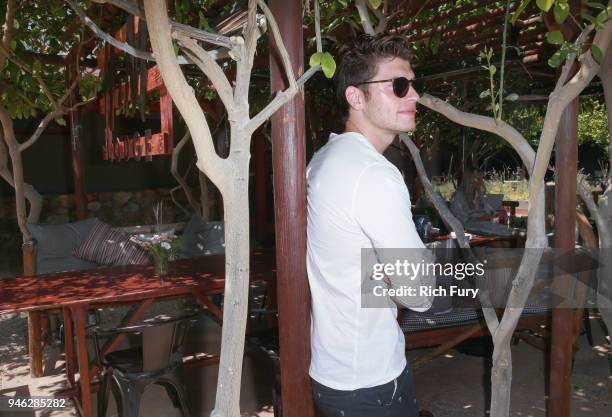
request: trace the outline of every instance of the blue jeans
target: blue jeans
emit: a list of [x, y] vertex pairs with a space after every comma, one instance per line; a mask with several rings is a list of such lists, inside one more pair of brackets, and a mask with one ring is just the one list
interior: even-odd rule
[[407, 366], [397, 378], [385, 384], [373, 387], [359, 389], [351, 391], [335, 390], [312, 380], [312, 386], [313, 400], [321, 416], [328, 417], [418, 417], [418, 408], [415, 393], [415, 388], [411, 372]]

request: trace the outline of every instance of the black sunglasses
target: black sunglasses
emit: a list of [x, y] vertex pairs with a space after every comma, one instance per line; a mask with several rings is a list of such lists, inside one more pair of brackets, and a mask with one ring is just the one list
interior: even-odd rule
[[408, 79], [405, 77], [398, 77], [396, 78], [382, 80], [370, 81], [366, 81], [356, 84], [356, 86], [367, 84], [389, 82], [393, 82], [393, 90], [395, 95], [399, 98], [405, 97], [409, 90], [411, 86], [419, 95], [422, 94], [424, 87], [424, 80], [415, 78], [416, 79]]

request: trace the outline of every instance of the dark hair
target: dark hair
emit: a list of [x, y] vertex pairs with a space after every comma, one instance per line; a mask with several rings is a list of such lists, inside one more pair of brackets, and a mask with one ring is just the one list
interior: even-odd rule
[[[376, 74], [380, 60], [384, 58], [400, 58], [407, 61], [411, 60], [413, 56], [407, 38], [395, 35], [382, 34], [374, 36], [363, 35], [357, 39], [340, 47], [338, 51], [339, 62], [334, 77], [337, 104], [346, 122], [349, 108], [345, 95], [346, 88], [371, 79]], [[359, 86], [368, 98], [368, 85]]]

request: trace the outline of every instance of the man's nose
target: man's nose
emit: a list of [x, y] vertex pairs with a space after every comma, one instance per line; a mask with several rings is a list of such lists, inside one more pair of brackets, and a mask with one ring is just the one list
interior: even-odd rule
[[411, 84], [408, 92], [406, 96], [412, 100], [417, 100], [420, 98], [420, 94], [415, 90], [414, 85]]

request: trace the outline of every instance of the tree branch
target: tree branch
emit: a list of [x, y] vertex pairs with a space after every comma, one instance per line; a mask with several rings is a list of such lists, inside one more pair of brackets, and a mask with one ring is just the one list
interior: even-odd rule
[[147, 0], [145, 4], [145, 13], [148, 25], [152, 48], [158, 59], [158, 64], [163, 80], [177, 107], [184, 119], [191, 134], [198, 159], [197, 165], [220, 189], [223, 184], [226, 162], [217, 155], [213, 145], [212, 136], [204, 114], [193, 92], [179, 66], [174, 52], [171, 35], [171, 30], [165, 0]]
[[[540, 162], [550, 160], [550, 156], [553, 148], [559, 124], [559, 119], [566, 106], [587, 86], [599, 70], [599, 66], [593, 58], [590, 49], [582, 54], [580, 59], [581, 65], [578, 71], [567, 84], [560, 86], [559, 82], [551, 94], [547, 109], [546, 115], [538, 149], [533, 175], [539, 180], [534, 182], [535, 192], [539, 192], [539, 187], [543, 186], [543, 179], [548, 165]], [[593, 43], [599, 46], [605, 56], [612, 38], [612, 20], [608, 20], [605, 24], [603, 29], [597, 31]]]
[[[174, 21], [170, 19], [169, 20], [172, 30], [173, 37], [178, 34], [220, 46], [228, 49], [232, 49], [232, 43], [230, 38], [222, 35], [212, 33], [186, 25]], [[93, 0], [93, 2], [101, 4], [111, 4], [131, 14], [140, 18], [145, 19], [145, 14], [138, 4], [136, 3], [125, 0]]]
[[320, 19], [319, 0], [314, 0], [315, 25], [315, 29], [316, 47], [317, 52], [322, 52], [322, 43], [321, 36], [320, 23]]
[[521, 133], [505, 122], [494, 119], [490, 117], [464, 112], [456, 108], [450, 104], [438, 98], [425, 94], [419, 99], [418, 103], [430, 109], [443, 115], [452, 121], [463, 126], [484, 130], [497, 135], [505, 139], [518, 153], [529, 174], [531, 174], [535, 160], [535, 152], [529, 144], [524, 138]]
[[271, 31], [275, 42], [278, 49], [286, 76], [290, 85], [288, 89], [295, 89], [297, 92], [297, 86], [293, 69], [290, 58], [284, 43], [275, 19], [271, 12], [263, 0], [259, 0], [259, 5], [267, 19]]
[[[450, 228], [455, 233], [459, 246], [464, 249], [469, 249], [470, 247], [464, 231], [464, 227], [458, 219], [453, 214], [448, 207], [445, 201], [435, 192], [426, 172], [422, 162], [419, 150], [412, 140], [405, 134], [401, 134], [400, 139], [407, 147], [411, 155], [417, 171], [419, 178], [428, 198], [433, 204], [446, 226]], [[483, 308], [484, 316], [492, 335], [500, 324], [494, 309], [490, 308]], [[488, 296], [484, 290], [480, 295], [488, 301]]]
[[94, 21], [90, 19], [77, 3], [73, 0], [65, 0], [84, 23], [96, 36], [112, 45], [116, 48], [121, 50], [135, 57], [149, 61], [155, 61], [155, 59], [151, 53], [137, 49], [127, 43], [118, 40], [98, 27]]
[[188, 143], [191, 138], [189, 131], [187, 130], [181, 139], [176, 145], [174, 149], [172, 154], [171, 165], [170, 169], [171, 173], [178, 183], [183, 190], [189, 204], [195, 211], [199, 212], [200, 208], [194, 198], [190, 188], [184, 177], [181, 176], [178, 171], [178, 160], [181, 152], [184, 146]]
[[[257, 5], [256, 0], [248, 0], [248, 8], [246, 26], [243, 31], [243, 38], [237, 36], [234, 51], [234, 58], [237, 63], [234, 93], [234, 102], [236, 106], [236, 110], [242, 114], [234, 116], [229, 117], [229, 121], [233, 121], [237, 118], [242, 120], [247, 115], [249, 92], [250, 79], [256, 45], [256, 35], [257, 31], [256, 14], [256, 9]], [[232, 142], [230, 147], [234, 147], [235, 143]]]
[[49, 88], [45, 82], [42, 78], [39, 73], [35, 73], [23, 60], [9, 50], [5, 48], [4, 44], [0, 44], [0, 50], [3, 55], [7, 56], [9, 60], [16, 64], [18, 66], [24, 71], [29, 73], [35, 78], [41, 89], [49, 101], [52, 107], [57, 107], [58, 105], [54, 97]]
[[[289, 89], [278, 93], [272, 101], [261, 111], [248, 122], [245, 128], [245, 130], [251, 134], [263, 123], [283, 105], [290, 100], [291, 100], [294, 94], [289, 94]], [[321, 65], [317, 65], [310, 68], [295, 82], [298, 88], [303, 86], [313, 75], [321, 69]]]
[[[564, 64], [560, 75], [558, 79], [556, 84], [556, 88], [561, 88], [566, 82], [577, 56], [576, 52], [571, 52], [567, 57]], [[589, 25], [581, 32], [575, 42], [581, 46], [585, 40], [588, 36], [594, 29], [594, 25]]]
[[[27, 226], [28, 221], [33, 222], [37, 221], [39, 216], [42, 205], [42, 197], [30, 186], [24, 182], [23, 170], [23, 166], [21, 158], [21, 153], [18, 149], [18, 143], [15, 137], [13, 124], [8, 113], [4, 107], [0, 105], [0, 121], [3, 137], [8, 149], [12, 164], [13, 176], [13, 184], [15, 191], [15, 199], [17, 219], [18, 224], [23, 236], [23, 241], [25, 242], [31, 239], [31, 234]], [[26, 195], [31, 204], [30, 215], [27, 214]], [[7, 174], [4, 172], [3, 177]]]
[[263, 1], [259, 0], [259, 4], [267, 19], [280, 55], [282, 62], [289, 84], [288, 88], [278, 93], [268, 105], [248, 122], [245, 128], [250, 135], [266, 120], [283, 105], [291, 99], [299, 90], [298, 81], [302, 86], [321, 66], [311, 68], [296, 82], [290, 59], [274, 17]]
[[228, 80], [220, 66], [209, 55], [206, 50], [200, 47], [196, 41], [182, 35], [178, 35], [177, 40], [184, 49], [186, 54], [210, 80], [214, 86], [229, 114], [232, 113], [234, 105], [232, 92], [232, 88]]
[[368, 8], [366, 2], [368, 0], [355, 0], [355, 7], [357, 8], [359, 15], [361, 24], [365, 33], [368, 35], [375, 35], [375, 31], [372, 25], [369, 15]]
[[610, 221], [603, 216], [595, 202], [591, 193], [581, 182], [577, 182], [577, 193], [585, 204], [591, 214], [595, 220], [600, 240], [600, 247], [604, 248], [604, 247], [608, 248], [612, 247], [612, 235], [610, 225]]
[[435, 192], [431, 183], [428, 178], [420, 156], [420, 151], [410, 138], [405, 134], [400, 134], [399, 136], [402, 142], [406, 145], [411, 155], [417, 171], [420, 181], [424, 188], [426, 194], [428, 198], [437, 210], [446, 226], [455, 232], [459, 246], [462, 248], [468, 248], [470, 247], [464, 231], [464, 227], [459, 220], [455, 217], [447, 206], [445, 201]]
[[38, 125], [34, 133], [24, 142], [19, 145], [19, 151], [21, 152], [27, 149], [35, 143], [40, 137], [51, 121], [62, 115], [67, 113], [68, 111], [62, 107], [58, 107], [58, 108], [48, 113], [41, 121]]
[[68, 108], [64, 106], [64, 103], [69, 97], [72, 92], [77, 86], [80, 79], [80, 74], [76, 73], [79, 75], [73, 81], [68, 89], [57, 102], [57, 106], [42, 119], [35, 131], [27, 140], [19, 145], [19, 151], [21, 152], [32, 146], [37, 141], [51, 121], [60, 116], [92, 102], [94, 100], [85, 101]]
[[378, 34], [383, 32], [386, 28], [388, 21], [387, 17], [384, 11], [379, 10], [372, 7], [371, 3], [368, 0], [368, 6], [370, 9], [374, 14], [378, 20], [378, 22], [375, 28], [374, 29], [374, 33]]
[[[8, 0], [7, 3], [4, 24], [2, 28], [2, 39], [1, 43], [5, 51], [9, 51], [12, 39], [14, 26], [14, 22], [16, 13], [15, 0]], [[8, 55], [3, 52], [0, 55], [0, 70], [4, 68], [8, 59]]]
[[320, 70], [321, 70], [321, 65], [319, 64], [315, 66], [308, 69], [296, 82], [296, 83], [298, 87], [302, 87], [312, 76]]

